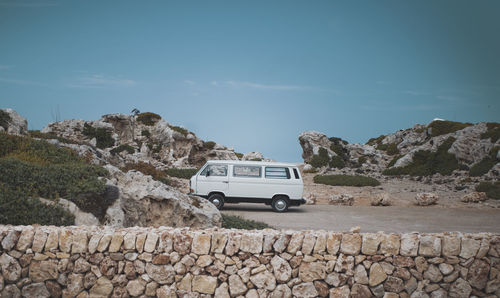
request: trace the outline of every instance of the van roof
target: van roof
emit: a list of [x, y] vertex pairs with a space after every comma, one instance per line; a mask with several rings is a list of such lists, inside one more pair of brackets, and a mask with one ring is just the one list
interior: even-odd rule
[[292, 167], [296, 167], [299, 165], [297, 164], [289, 163], [277, 162], [257, 161], [249, 161], [229, 160], [210, 160], [206, 162], [209, 164], [227, 164], [244, 165], [248, 165], [269, 166], [277, 166]]

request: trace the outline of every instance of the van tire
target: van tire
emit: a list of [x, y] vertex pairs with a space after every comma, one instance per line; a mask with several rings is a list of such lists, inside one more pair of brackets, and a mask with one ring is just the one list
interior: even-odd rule
[[215, 205], [218, 210], [221, 210], [224, 204], [224, 197], [220, 194], [216, 193], [209, 196], [208, 199], [211, 203]]
[[271, 206], [272, 204], [272, 209], [276, 212], [282, 213], [287, 211], [290, 204], [288, 200], [285, 196], [276, 196], [272, 201]]

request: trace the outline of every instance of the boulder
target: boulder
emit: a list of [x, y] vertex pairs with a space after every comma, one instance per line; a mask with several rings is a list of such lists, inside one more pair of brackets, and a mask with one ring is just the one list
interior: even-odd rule
[[[124, 173], [110, 165], [104, 167], [109, 171], [110, 175], [107, 184], [117, 187], [120, 191], [118, 200], [122, 218], [119, 222], [124, 226], [167, 226], [180, 227], [207, 228], [221, 225], [221, 215], [214, 205], [204, 199], [199, 197], [186, 195], [174, 188], [155, 180], [148, 176], [136, 171], [131, 171]], [[105, 218], [106, 223], [112, 220], [116, 223], [116, 218], [110, 218], [108, 213]]]
[[461, 198], [461, 201], [467, 203], [476, 203], [484, 201], [488, 199], [488, 198], [485, 192], [473, 192], [465, 195]]
[[329, 204], [331, 205], [335, 205], [352, 206], [354, 202], [354, 199], [352, 195], [348, 194], [334, 194], [329, 200]]
[[415, 204], [419, 206], [427, 206], [437, 204], [439, 197], [437, 194], [431, 193], [417, 193], [415, 199]]
[[5, 123], [0, 122], [0, 131], [4, 131], [10, 134], [21, 135], [26, 135], [28, 132], [28, 123], [26, 119], [18, 114], [15, 110], [8, 108], [4, 109], [0, 109], [2, 111], [7, 115], [7, 119], [5, 119]]

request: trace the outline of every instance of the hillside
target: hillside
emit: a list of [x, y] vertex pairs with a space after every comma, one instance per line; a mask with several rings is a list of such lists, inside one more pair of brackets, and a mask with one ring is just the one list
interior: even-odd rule
[[[210, 203], [197, 197], [186, 195], [171, 185], [166, 173], [139, 159], [133, 160], [133, 153], [123, 155], [119, 152], [110, 152], [124, 145], [116, 135], [125, 132], [118, 129], [112, 132], [110, 124], [105, 121], [88, 124], [82, 121], [65, 121], [77, 133], [71, 134], [69, 129], [58, 131], [60, 135], [50, 132], [27, 131], [27, 120], [10, 109], [0, 110], [0, 224], [89, 225], [107, 225], [117, 227], [142, 226], [163, 226], [208, 228], [221, 225], [221, 216], [218, 210]], [[137, 161], [136, 166], [140, 171], [125, 166], [127, 161]], [[68, 127], [55, 124], [53, 128]]]
[[389, 188], [392, 192], [396, 191], [394, 184], [406, 185], [405, 190], [413, 189], [427, 191], [443, 188], [443, 192], [471, 191], [475, 190], [487, 193], [488, 197], [495, 199], [499, 197], [500, 155], [500, 123], [481, 123], [473, 124], [438, 120], [425, 125], [418, 124], [411, 128], [370, 139], [366, 144], [350, 144], [346, 141], [335, 137], [330, 137], [318, 132], [310, 131], [300, 134], [299, 141], [303, 150], [302, 156], [306, 165], [303, 170], [307, 173], [364, 175], [393, 183]]

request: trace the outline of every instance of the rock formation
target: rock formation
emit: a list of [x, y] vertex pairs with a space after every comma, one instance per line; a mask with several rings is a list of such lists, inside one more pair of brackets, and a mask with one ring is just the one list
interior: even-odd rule
[[499, 123], [489, 123], [467, 124], [455, 122], [437, 120], [425, 125], [416, 124], [413, 128], [398, 131], [391, 134], [372, 139], [365, 144], [349, 144], [345, 141], [338, 138], [329, 138], [320, 132], [312, 131], [302, 132], [298, 138], [303, 150], [302, 156], [305, 162], [313, 167], [325, 169], [344, 168], [357, 169], [366, 173], [380, 173], [389, 168], [404, 167], [412, 163], [417, 152], [428, 152], [435, 153], [445, 145], [450, 145], [446, 152], [454, 156], [457, 162], [456, 173], [461, 176], [468, 175], [467, 170], [486, 160], [493, 166], [484, 173], [479, 173], [486, 177], [499, 179], [500, 171], [500, 160], [499, 156], [500, 140], [498, 136]]
[[[91, 145], [97, 153], [91, 152], [94, 160], [104, 159], [105, 161], [118, 167], [123, 167], [126, 163], [147, 162], [160, 169], [171, 167], [182, 168], [199, 167], [204, 164], [206, 160], [221, 159], [234, 160], [238, 159], [233, 149], [211, 142], [204, 142], [193, 133], [182, 127], [173, 126], [156, 114], [147, 113], [137, 115], [111, 114], [102, 116], [100, 120], [93, 121], [75, 120], [66, 120], [49, 124], [42, 132], [64, 138], [80, 144]], [[145, 114], [151, 114], [144, 117], [140, 117]]]
[[4, 131], [10, 134], [21, 135], [25, 135], [28, 131], [28, 124], [26, 119], [18, 114], [15, 110], [8, 108], [4, 109], [0, 109], [0, 132]]

